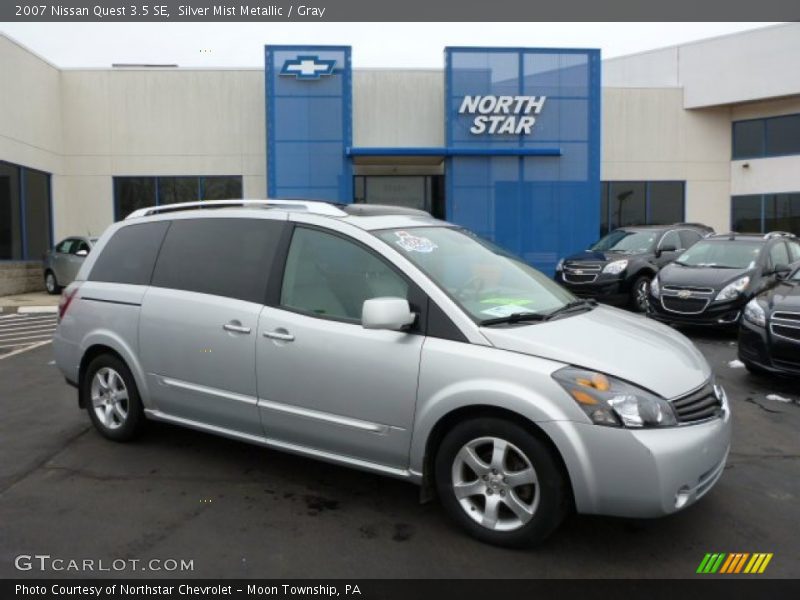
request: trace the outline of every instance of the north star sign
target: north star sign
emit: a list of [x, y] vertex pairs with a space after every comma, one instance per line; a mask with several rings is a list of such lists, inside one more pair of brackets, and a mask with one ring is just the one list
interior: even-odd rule
[[546, 100], [546, 96], [504, 96], [487, 95], [483, 96], [464, 96], [458, 112], [462, 114], [476, 115], [470, 128], [471, 133], [477, 135], [483, 134], [496, 135], [500, 134], [527, 135], [531, 134], [538, 114], [542, 111]]

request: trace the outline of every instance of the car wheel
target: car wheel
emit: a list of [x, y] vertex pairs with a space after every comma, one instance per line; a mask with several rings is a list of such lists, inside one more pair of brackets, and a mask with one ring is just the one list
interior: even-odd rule
[[648, 305], [648, 301], [650, 278], [646, 276], [640, 276], [635, 281], [631, 289], [631, 308], [636, 312], [646, 312]]
[[496, 545], [515, 547], [534, 545], [542, 541], [559, 526], [569, 511], [570, 497], [567, 480], [551, 450], [529, 431], [514, 422], [498, 418], [483, 418], [463, 422], [455, 426], [442, 440], [435, 459], [435, 479], [438, 494], [449, 516], [479, 540]]
[[48, 270], [45, 274], [44, 279], [45, 287], [48, 294], [54, 295], [59, 293], [61, 289], [56, 279], [55, 275], [52, 271]]
[[93, 359], [86, 370], [80, 386], [82, 405], [87, 407], [91, 420], [99, 432], [107, 438], [116, 441], [127, 441], [133, 439], [140, 431], [145, 419], [139, 394], [130, 371], [123, 361], [114, 355], [104, 354]]

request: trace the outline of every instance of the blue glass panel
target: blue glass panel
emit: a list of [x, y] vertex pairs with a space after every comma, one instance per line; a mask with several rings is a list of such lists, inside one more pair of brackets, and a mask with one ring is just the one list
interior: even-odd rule
[[[447, 219], [468, 227], [520, 255], [532, 265], [550, 274], [559, 258], [583, 248], [595, 240], [599, 225], [597, 208], [600, 202], [600, 56], [597, 50], [447, 48], [446, 53], [446, 139], [449, 146], [455, 148], [486, 148], [487, 156], [471, 157], [451, 156], [446, 163]], [[505, 96], [547, 97], [540, 111], [459, 112], [466, 96]], [[480, 115], [521, 117], [526, 115], [535, 118], [531, 131], [516, 129], [511, 133], [480, 131], [471, 131]], [[562, 156], [490, 156], [494, 148], [548, 148], [559, 147]]]
[[345, 152], [352, 142], [351, 81], [350, 48], [327, 46], [267, 46], [265, 50], [267, 110], [267, 164], [268, 195], [272, 197], [316, 199], [344, 202], [352, 202], [352, 165]]

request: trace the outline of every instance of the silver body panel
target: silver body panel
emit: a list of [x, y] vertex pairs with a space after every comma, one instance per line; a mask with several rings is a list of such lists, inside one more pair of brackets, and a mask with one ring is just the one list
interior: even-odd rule
[[[709, 366], [689, 340], [668, 327], [607, 307], [542, 323], [480, 328], [458, 305], [399, 252], [369, 233], [380, 228], [451, 225], [421, 216], [338, 217], [276, 208], [221, 208], [207, 214], [292, 221], [330, 229], [354, 239], [384, 256], [447, 314], [466, 341], [455, 341], [396, 331], [363, 329], [359, 324], [319, 318], [269, 306], [203, 294], [150, 287], [90, 282], [85, 279], [112, 234], [131, 220], [109, 227], [77, 274], [81, 287], [53, 337], [56, 362], [69, 381], [78, 382], [81, 359], [95, 344], [110, 347], [129, 364], [148, 417], [417, 482], [423, 481], [428, 441], [437, 423], [454, 411], [488, 406], [513, 413], [547, 434], [565, 464], [579, 512], [626, 516], [655, 516], [676, 511], [675, 495], [680, 487], [691, 490], [687, 506], [708, 491], [722, 471], [730, 442], [730, 414], [703, 423], [659, 429], [635, 430], [594, 425], [551, 375], [568, 364], [606, 372], [667, 398], [676, 398], [699, 387], [712, 376]], [[190, 211], [142, 217], [141, 221], [195, 218], [198, 214]]]

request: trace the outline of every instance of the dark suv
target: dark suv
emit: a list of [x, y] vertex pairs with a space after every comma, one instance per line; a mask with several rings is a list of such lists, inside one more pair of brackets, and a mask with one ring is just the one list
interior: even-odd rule
[[[745, 307], [739, 330], [739, 358], [751, 372], [770, 372], [800, 376], [800, 265], [794, 271], [780, 281], [778, 285], [752, 299]], [[800, 244], [790, 245], [795, 253], [794, 259], [800, 262]]]
[[757, 294], [772, 287], [790, 271], [790, 264], [800, 256], [800, 244], [792, 233], [773, 232], [765, 235], [732, 233], [712, 236], [703, 240], [684, 253], [671, 264], [663, 268], [651, 283], [648, 316], [663, 322], [724, 327], [736, 326], [746, 304]]
[[594, 298], [605, 303], [617, 305], [628, 305], [639, 313], [646, 310], [649, 283], [659, 270], [704, 237], [713, 233], [713, 229], [702, 224], [690, 223], [677, 223], [672, 225], [634, 226], [615, 229], [585, 251], [564, 258], [557, 264], [555, 279], [577, 296]]

